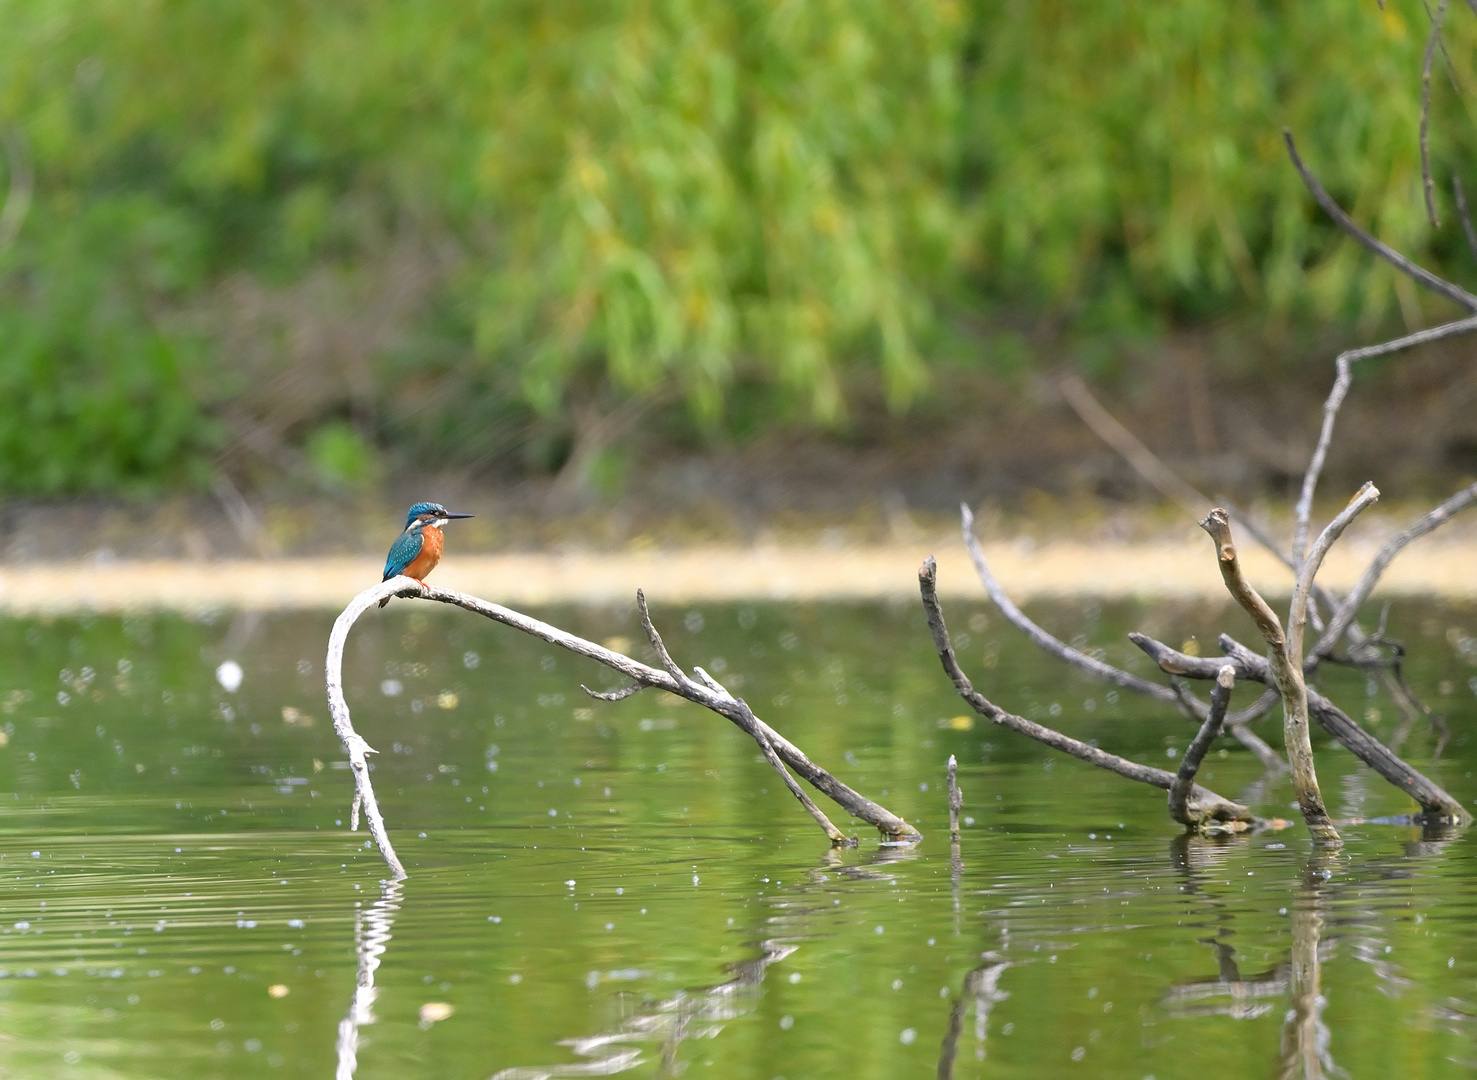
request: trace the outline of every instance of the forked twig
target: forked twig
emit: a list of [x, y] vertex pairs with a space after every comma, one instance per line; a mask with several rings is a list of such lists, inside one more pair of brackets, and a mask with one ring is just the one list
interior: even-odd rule
[[[381, 583], [357, 595], [337, 621], [330, 642], [328, 669], [330, 704], [336, 727], [353, 761], [368, 749], [353, 731], [343, 696], [341, 671], [343, 644], [351, 625], [367, 607], [386, 597], [398, 595], [458, 606], [600, 663], [631, 680], [637, 687], [662, 689], [724, 716], [756, 741], [792, 791], [836, 844], [852, 842], [830, 823], [784, 769], [785, 765], [852, 815], [874, 826], [889, 839], [915, 839], [921, 834], [904, 819], [853, 790], [819, 765], [757, 716], [743, 699], [734, 696], [699, 668], [697, 681], [686, 675], [672, 659], [650, 619], [644, 595], [638, 592], [637, 605], [645, 631], [665, 670], [655, 668], [513, 610], [463, 593], [427, 586], [403, 577]], [[368, 780], [367, 769], [355, 766], [356, 789], [363, 794], [365, 811], [383, 856], [399, 877], [405, 874], [391, 847]], [[605, 700], [628, 696], [635, 691], [628, 687], [605, 693], [586, 691]]]
[[1308, 533], [1314, 493], [1328, 453], [1336, 418], [1351, 385], [1353, 364], [1365, 359], [1388, 354], [1453, 336], [1477, 331], [1477, 315], [1440, 325], [1379, 344], [1345, 351], [1337, 357], [1335, 383], [1323, 407], [1323, 419], [1317, 443], [1305, 474], [1295, 512], [1296, 527], [1292, 558], [1294, 568], [1301, 563]]
[[[1299, 657], [1291, 655], [1280, 623], [1271, 609], [1245, 578], [1239, 564], [1225, 509], [1215, 508], [1200, 524], [1215, 542], [1219, 567], [1228, 591], [1253, 620], [1268, 646], [1271, 670], [1284, 705], [1284, 739], [1298, 802], [1310, 831], [1319, 843], [1338, 844], [1340, 839], [1321, 797], [1314, 765], [1308, 727], [1308, 700]], [[1306, 589], [1302, 592], [1305, 611]], [[1294, 610], [1299, 610], [1295, 593]]]

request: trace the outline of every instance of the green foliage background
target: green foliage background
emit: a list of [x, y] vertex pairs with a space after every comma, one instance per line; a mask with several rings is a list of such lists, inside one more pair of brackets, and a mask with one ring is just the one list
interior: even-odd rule
[[[849, 399], [869, 393], [906, 408], [941, 364], [1008, 370], [1045, 339], [1083, 359], [1181, 324], [1233, 318], [1268, 327], [1341, 322], [1371, 332], [1396, 316], [1421, 323], [1427, 301], [1332, 232], [1303, 191], [1279, 141], [1286, 125], [1334, 195], [1384, 240], [1457, 276], [1471, 270], [1452, 221], [1434, 234], [1423, 218], [1416, 136], [1427, 17], [1418, 2], [1227, 5], [1205, 0], [1155, 7], [974, 0], [784, 0], [579, 2], [372, 0], [349, 6], [313, 0], [0, 0], [0, 125], [19, 133], [35, 169], [35, 199], [18, 237], [0, 253], [0, 490], [139, 490], [204, 483], [215, 468], [377, 476], [343, 457], [354, 446], [467, 467], [552, 467], [562, 460], [558, 435], [637, 407], [677, 406], [693, 432], [761, 432], [778, 423], [845, 423]], [[1472, 157], [1469, 109], [1476, 20], [1453, 8], [1433, 83], [1433, 154], [1441, 186]]]

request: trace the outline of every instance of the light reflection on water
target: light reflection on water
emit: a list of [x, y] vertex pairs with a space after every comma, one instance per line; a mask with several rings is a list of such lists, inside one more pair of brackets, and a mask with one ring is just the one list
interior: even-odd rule
[[[605, 707], [569, 692], [589, 670], [497, 628], [392, 609], [350, 645], [348, 683], [357, 726], [380, 750], [375, 781], [411, 880], [384, 887], [378, 855], [344, 827], [350, 788], [320, 698], [325, 620], [71, 622], [0, 625], [8, 742], [0, 756], [0, 1071], [20, 1076], [566, 1076], [587, 1075], [838, 1076], [1461, 1076], [1477, 1063], [1477, 949], [1470, 944], [1477, 880], [1468, 833], [1445, 839], [1400, 826], [1356, 825], [1337, 858], [1313, 859], [1303, 830], [1219, 842], [1173, 836], [1161, 796], [955, 720], [959, 712], [913, 613], [899, 608], [710, 608], [673, 645], [701, 662], [720, 656], [762, 714], [814, 756], [922, 827], [922, 846], [833, 852], [738, 733], [716, 718], [648, 696]], [[991, 692], [1022, 710], [1094, 698], [1096, 709], [1070, 729], [1148, 761], [1189, 740], [1184, 720], [1119, 701], [1037, 660], [975, 611], [972, 654], [995, 655]], [[1425, 730], [1412, 730], [1405, 749], [1454, 793], [1471, 800], [1473, 698], [1435, 693], [1453, 739], [1433, 766]], [[1342, 752], [1322, 749], [1325, 791], [1341, 816], [1396, 814], [1408, 808]], [[1267, 781], [1235, 747], [1206, 763], [1216, 789], [1272, 812], [1292, 801], [1285, 780]], [[1448, 650], [1411, 643], [1419, 687], [1464, 686], [1471, 667]], [[956, 854], [947, 842], [942, 763], [958, 754], [970, 825]], [[617, 614], [560, 612], [554, 618], [597, 640], [631, 630]], [[1140, 613], [1107, 611], [1085, 633], [1108, 643]], [[234, 692], [217, 675], [228, 652], [242, 670]], [[1452, 609], [1428, 639], [1477, 619]], [[421, 1020], [428, 1002], [453, 1006], [445, 1020]], [[1361, 685], [1331, 687], [1358, 703]]]

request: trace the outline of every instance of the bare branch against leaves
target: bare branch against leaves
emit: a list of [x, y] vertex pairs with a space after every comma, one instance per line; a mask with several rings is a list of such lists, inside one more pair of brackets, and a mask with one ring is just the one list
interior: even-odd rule
[[0, 214], [0, 253], [8, 248], [16, 239], [30, 207], [34, 192], [34, 172], [28, 146], [19, 128], [8, 127], [0, 131], [0, 142], [3, 146], [7, 163], [9, 176], [7, 193]]
[[1296, 523], [1292, 559], [1295, 568], [1301, 563], [1309, 527], [1313, 497], [1330, 445], [1335, 421], [1352, 382], [1352, 366], [1359, 361], [1447, 338], [1477, 331], [1477, 315], [1440, 325], [1379, 344], [1346, 351], [1336, 358], [1336, 381], [1324, 405], [1322, 425], [1317, 443], [1305, 474], [1295, 512]]
[[[961, 697], [977, 712], [994, 723], [1128, 779], [1169, 790], [1175, 781], [1175, 774], [1131, 761], [999, 708], [977, 690], [959, 665], [936, 592], [936, 564], [931, 556], [919, 570], [920, 593], [934, 643], [944, 669]], [[1265, 824], [1246, 808], [1195, 784], [1187, 801], [1187, 810], [1199, 827], [1211, 831], [1239, 831]]]
[[1284, 137], [1292, 161], [1310, 192], [1323, 209], [1345, 232], [1373, 253], [1430, 290], [1451, 300], [1467, 310], [1477, 312], [1477, 297], [1456, 285], [1446, 281], [1416, 264], [1380, 241], [1356, 224], [1333, 199], [1303, 163], [1297, 151], [1293, 136], [1285, 128]]
[[1470, 253], [1477, 259], [1477, 231], [1473, 225], [1466, 201], [1463, 187], [1458, 176], [1453, 175], [1452, 179], [1453, 191], [1459, 218], [1461, 222]]
[[1449, 0], [1441, 0], [1431, 19], [1432, 24], [1423, 55], [1421, 82], [1421, 105], [1419, 127], [1419, 144], [1424, 194], [1428, 220], [1433, 228], [1440, 228], [1440, 220], [1435, 204], [1434, 183], [1430, 165], [1428, 133], [1431, 97], [1430, 76], [1434, 57], [1441, 40], [1441, 30]]

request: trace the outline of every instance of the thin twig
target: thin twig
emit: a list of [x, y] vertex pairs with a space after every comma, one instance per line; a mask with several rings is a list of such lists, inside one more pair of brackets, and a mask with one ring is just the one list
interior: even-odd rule
[[[849, 837], [832, 823], [801, 787], [785, 767], [767, 736], [761, 731], [756, 741], [766, 759], [779, 775], [789, 790], [833, 842], [839, 845], [856, 846], [858, 842], [856, 837]], [[697, 666], [694, 671], [705, 686], [718, 693], [732, 697], [728, 690], [701, 667]], [[734, 698], [742, 708], [748, 719], [758, 727], [757, 719], [743, 698]]]
[[1430, 75], [1435, 53], [1440, 40], [1441, 28], [1449, 0], [1441, 0], [1431, 19], [1432, 25], [1423, 56], [1421, 83], [1421, 107], [1419, 125], [1419, 147], [1425, 200], [1428, 218], [1432, 228], [1440, 228], [1440, 220], [1435, 206], [1434, 183], [1430, 166], [1428, 135], [1431, 96]]
[[17, 237], [30, 207], [34, 191], [34, 173], [28, 147], [21, 131], [13, 126], [0, 130], [0, 141], [3, 145], [7, 161], [9, 176], [7, 194], [0, 212], [0, 253], [8, 248]]
[[1158, 457], [1100, 404], [1078, 376], [1069, 375], [1059, 379], [1058, 386], [1064, 398], [1087, 426], [1131, 465], [1138, 474], [1165, 497], [1178, 504], [1194, 517], [1198, 518], [1209, 501], [1163, 463]]
[[1284, 705], [1284, 740], [1298, 802], [1310, 832], [1319, 843], [1338, 844], [1340, 839], [1323, 803], [1314, 766], [1308, 727], [1308, 699], [1300, 664], [1290, 656], [1281, 626], [1271, 609], [1243, 576], [1230, 530], [1229, 519], [1224, 509], [1216, 508], [1200, 523], [1216, 544], [1217, 561], [1227, 589], [1242, 608], [1252, 617], [1268, 646], [1271, 669]]
[[1296, 527], [1292, 557], [1294, 567], [1300, 566], [1306, 542], [1314, 494], [1330, 446], [1335, 420], [1352, 382], [1352, 365], [1362, 360], [1392, 353], [1408, 348], [1477, 330], [1477, 317], [1470, 317], [1437, 326], [1379, 344], [1346, 351], [1336, 358], [1336, 380], [1323, 408], [1323, 419], [1318, 440], [1306, 471], [1295, 511]]
[[643, 590], [638, 588], [636, 594], [636, 602], [641, 624], [664, 669], [680, 684], [685, 684], [691, 681], [671, 657], [659, 633], [652, 622]]
[[962, 806], [962, 793], [957, 782], [957, 771], [958, 767], [956, 757], [951, 754], [947, 763], [947, 781], [950, 830], [951, 840], [958, 842], [960, 838], [960, 830], [959, 823]]
[[1454, 174], [1452, 180], [1454, 196], [1459, 218], [1461, 222], [1470, 253], [1477, 259], [1477, 231], [1474, 227], [1467, 206], [1463, 188], [1459, 177]]
[[1413, 522], [1381, 548], [1356, 584], [1333, 613], [1321, 638], [1310, 652], [1310, 657], [1323, 657], [1329, 655], [1342, 637], [1390, 563], [1408, 545], [1443, 524], [1455, 514], [1477, 501], [1477, 483], [1473, 483]]
[[1353, 519], [1379, 499], [1381, 493], [1372, 482], [1366, 482], [1348, 504], [1320, 534], [1299, 571], [1289, 611], [1286, 650], [1289, 663], [1296, 668], [1301, 679], [1304, 631], [1308, 601], [1315, 576], [1328, 552]]
[[1235, 668], [1228, 664], [1221, 667], [1212, 691], [1207, 716], [1200, 729], [1183, 754], [1175, 779], [1169, 791], [1168, 802], [1171, 815], [1177, 821], [1193, 828], [1199, 823], [1189, 812], [1187, 802], [1197, 772], [1206, 752], [1219, 733], [1226, 714], [1234, 682]]
[[[1001, 709], [978, 692], [959, 666], [936, 593], [936, 564], [931, 556], [919, 570], [920, 593], [935, 646], [945, 671], [963, 700], [989, 720], [1077, 758], [1126, 778], [1168, 790], [1174, 782], [1175, 774], [1131, 761]], [[1248, 809], [1195, 784], [1189, 803], [1189, 810], [1204, 827], [1214, 827], [1213, 822], [1235, 831], [1264, 824]]]
[[[1267, 689], [1252, 705], [1226, 716], [1221, 730], [1235, 738], [1258, 759], [1268, 772], [1280, 772], [1286, 770], [1287, 764], [1282, 755], [1248, 728], [1249, 723], [1262, 717], [1280, 700], [1280, 694], [1275, 689]], [[1195, 696], [1181, 680], [1173, 679], [1172, 684], [1182, 703], [1192, 716], [1203, 724], [1209, 715], [1210, 707]]]
[[1446, 297], [1469, 311], [1477, 311], [1477, 297], [1456, 285], [1448, 282], [1414, 263], [1377, 239], [1359, 226], [1344, 212], [1302, 162], [1290, 131], [1284, 128], [1284, 138], [1292, 161], [1307, 188], [1327, 214], [1347, 233], [1367, 249], [1430, 290]]
[[1175, 703], [1178, 697], [1168, 687], [1146, 680], [1082, 653], [1051, 635], [1028, 617], [1018, 608], [993, 576], [974, 531], [974, 517], [968, 506], [961, 503], [961, 515], [963, 538], [977, 573], [994, 603], [1011, 623], [1043, 650], [1063, 661], [1109, 683], [1135, 691], [1164, 702]]

